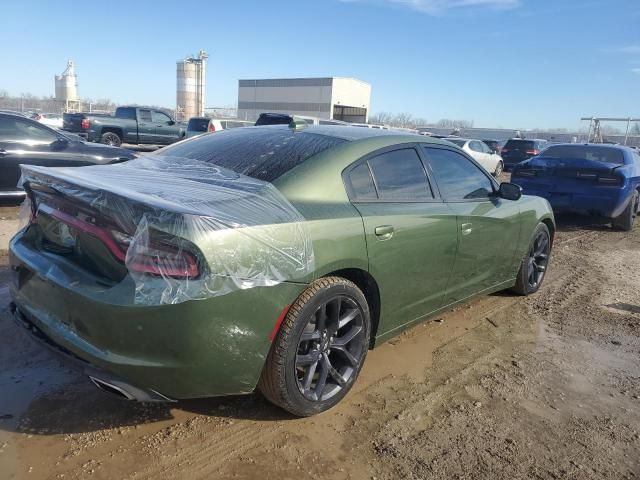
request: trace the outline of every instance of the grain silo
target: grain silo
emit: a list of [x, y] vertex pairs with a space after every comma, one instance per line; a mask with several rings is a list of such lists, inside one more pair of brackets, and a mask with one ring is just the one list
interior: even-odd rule
[[200, 50], [198, 57], [191, 56], [177, 62], [177, 84], [176, 107], [176, 118], [179, 120], [187, 120], [194, 116], [203, 116], [205, 105], [205, 85], [206, 63], [208, 55], [204, 50]]
[[68, 60], [66, 68], [62, 74], [55, 76], [55, 100], [64, 104], [64, 110], [67, 111], [70, 109], [72, 104], [77, 104], [78, 100], [77, 87], [77, 77], [75, 70], [74, 61]]

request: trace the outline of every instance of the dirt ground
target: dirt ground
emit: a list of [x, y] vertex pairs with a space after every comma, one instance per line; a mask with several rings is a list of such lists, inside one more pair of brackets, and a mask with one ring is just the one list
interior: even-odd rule
[[149, 478], [230, 479], [510, 479], [640, 479], [640, 227], [631, 234], [561, 218], [549, 274], [539, 293], [526, 299], [505, 293], [487, 296], [418, 326], [370, 353], [357, 386], [337, 408], [314, 418], [294, 419], [266, 402], [260, 395], [181, 402], [172, 406], [145, 406], [110, 398], [93, 387], [81, 373], [62, 365], [56, 356], [34, 344], [9, 320], [6, 255], [0, 261], [0, 479], [145, 479]]

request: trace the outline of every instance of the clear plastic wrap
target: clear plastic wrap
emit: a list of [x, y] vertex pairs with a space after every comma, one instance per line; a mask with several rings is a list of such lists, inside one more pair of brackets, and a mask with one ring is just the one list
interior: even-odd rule
[[[68, 168], [48, 168], [22, 165], [22, 182], [26, 188], [35, 192], [38, 214], [53, 220], [43, 224], [50, 241], [60, 244], [60, 225], [70, 232], [71, 240], [84, 236], [100, 242], [102, 251], [107, 248], [112, 258], [98, 254], [96, 247], [77, 249], [90, 256], [88, 262], [103, 274], [118, 278], [117, 268], [106, 264], [117, 261], [126, 266], [127, 276], [135, 281], [135, 303], [148, 305], [177, 303], [222, 295], [235, 290], [274, 285], [284, 281], [304, 278], [313, 270], [314, 260], [312, 244], [304, 219], [294, 206], [271, 184], [202, 161], [151, 155], [115, 165]], [[61, 248], [74, 248], [67, 245], [57, 245]]]

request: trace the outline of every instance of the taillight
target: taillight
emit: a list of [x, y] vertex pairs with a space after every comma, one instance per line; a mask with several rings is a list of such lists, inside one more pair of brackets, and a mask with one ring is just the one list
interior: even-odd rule
[[598, 177], [598, 182], [603, 184], [610, 185], [621, 186], [623, 183], [623, 178], [615, 175], [603, 175]]
[[[148, 245], [134, 247], [135, 252], [127, 262], [127, 266], [134, 272], [150, 274], [175, 278], [197, 278], [200, 273], [198, 263], [194, 254], [178, 246], [150, 241]], [[132, 238], [128, 235], [117, 230], [108, 230], [48, 206], [43, 205], [39, 208], [46, 214], [55, 218], [65, 224], [94, 237], [101, 241], [114, 257], [124, 264], [127, 259], [127, 254]]]
[[505, 148], [502, 148], [501, 150], [501, 154], [509, 153], [508, 152], [509, 150]]
[[84, 129], [89, 129], [89, 127], [90, 123], [88, 119], [82, 119], [81, 122], [81, 128]]
[[530, 150], [526, 150], [526, 153], [530, 155], [538, 155], [540, 152], [541, 151], [536, 149], [532, 149]]
[[216, 131], [215, 126], [214, 124], [210, 122], [208, 128], [208, 132], [214, 132]]

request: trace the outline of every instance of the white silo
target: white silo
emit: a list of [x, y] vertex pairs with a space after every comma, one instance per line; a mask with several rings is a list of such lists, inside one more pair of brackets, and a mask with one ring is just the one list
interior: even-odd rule
[[198, 57], [191, 56], [177, 62], [177, 71], [176, 116], [178, 120], [187, 120], [191, 117], [204, 115], [205, 95], [205, 82], [206, 60], [208, 56], [204, 50], [200, 50]]
[[76, 77], [74, 62], [69, 60], [66, 68], [62, 74], [55, 76], [55, 97], [57, 101], [62, 102], [66, 105], [70, 102], [78, 102], [77, 87], [77, 75]]

